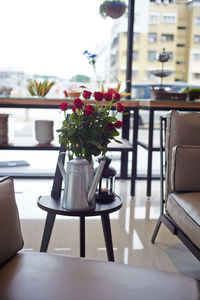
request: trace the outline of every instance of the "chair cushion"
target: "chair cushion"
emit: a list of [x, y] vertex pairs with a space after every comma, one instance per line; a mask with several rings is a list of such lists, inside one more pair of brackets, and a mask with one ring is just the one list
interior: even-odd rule
[[193, 192], [189, 193], [169, 193], [168, 198], [166, 206], [166, 210], [171, 217], [175, 222], [183, 231], [190, 239], [196, 246], [200, 248], [200, 192]]
[[173, 191], [171, 184], [170, 178], [171, 172], [172, 150], [174, 146], [181, 145], [196, 145], [200, 146], [200, 113], [190, 112], [192, 113], [184, 112], [179, 112], [174, 110], [168, 114], [167, 122], [166, 141], [166, 160], [167, 162], [165, 192], [165, 200], [168, 196], [168, 193]]
[[190, 192], [194, 191], [196, 192], [200, 192], [200, 146], [199, 146], [180, 145], [182, 146], [177, 146], [173, 148], [172, 152], [172, 156], [171, 179], [171, 186], [174, 192]]
[[9, 177], [1, 177], [0, 180], [0, 237], [0, 242], [1, 246], [0, 249], [0, 265], [7, 261], [10, 258], [18, 251], [23, 248], [23, 241], [20, 224], [17, 206], [16, 206], [14, 190], [13, 180]]
[[8, 300], [62, 300], [66, 299], [97, 300], [107, 299], [112, 300], [152, 300], [170, 300], [174, 299], [179, 300], [198, 300], [198, 291], [195, 281], [180, 275], [163, 272], [137, 267], [108, 262], [83, 259], [72, 257], [42, 253], [19, 253], [16, 256], [0, 269], [0, 299]]

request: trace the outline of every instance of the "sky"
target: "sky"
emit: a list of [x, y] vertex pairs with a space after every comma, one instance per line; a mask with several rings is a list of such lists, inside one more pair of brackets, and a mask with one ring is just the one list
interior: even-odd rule
[[1, 14], [0, 23], [1, 41], [0, 46], [0, 69], [8, 68], [12, 69], [21, 70], [27, 73], [38, 73], [59, 76], [65, 78], [69, 78], [76, 74], [84, 73], [86, 75], [91, 76], [92, 69], [83, 55], [83, 51], [87, 50], [92, 53], [96, 52], [96, 46], [102, 42], [109, 39], [110, 31], [114, 21], [109, 18], [103, 19], [99, 14], [99, 6], [102, 0], [4, 0], [0, 0], [0, 7]]

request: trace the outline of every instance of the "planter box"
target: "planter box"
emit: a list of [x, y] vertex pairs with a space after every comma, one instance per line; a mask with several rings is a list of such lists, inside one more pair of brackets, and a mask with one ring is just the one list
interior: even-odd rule
[[187, 97], [187, 93], [180, 93], [172, 92], [168, 92], [164, 90], [160, 89], [161, 90], [152, 90], [152, 99], [159, 100], [169, 100], [182, 101], [186, 101]]
[[200, 97], [200, 91], [190, 91], [188, 92], [189, 98], [190, 101], [194, 101], [195, 99], [199, 99]]

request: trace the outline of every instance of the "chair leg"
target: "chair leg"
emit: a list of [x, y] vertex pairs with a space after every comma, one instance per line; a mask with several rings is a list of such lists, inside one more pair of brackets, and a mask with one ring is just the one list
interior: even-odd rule
[[157, 222], [154, 232], [152, 237], [151, 242], [154, 243], [156, 237], [162, 222], [162, 216], [161, 214]]
[[45, 224], [45, 226], [43, 234], [42, 241], [41, 245], [40, 252], [47, 252], [48, 247], [52, 231], [56, 215], [51, 213], [48, 213], [47, 216]]

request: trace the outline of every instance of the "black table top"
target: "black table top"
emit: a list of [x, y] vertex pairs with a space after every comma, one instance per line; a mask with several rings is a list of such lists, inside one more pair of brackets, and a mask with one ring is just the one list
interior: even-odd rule
[[62, 207], [62, 201], [61, 199], [57, 200], [50, 196], [40, 196], [38, 199], [37, 203], [40, 208], [48, 212], [50, 212], [54, 214], [70, 216], [92, 216], [103, 215], [111, 213], [118, 210], [122, 207], [122, 201], [119, 196], [116, 195], [114, 200], [111, 202], [106, 203], [96, 202], [96, 206], [95, 209], [91, 210], [86, 210], [76, 211], [66, 210], [66, 209]]

